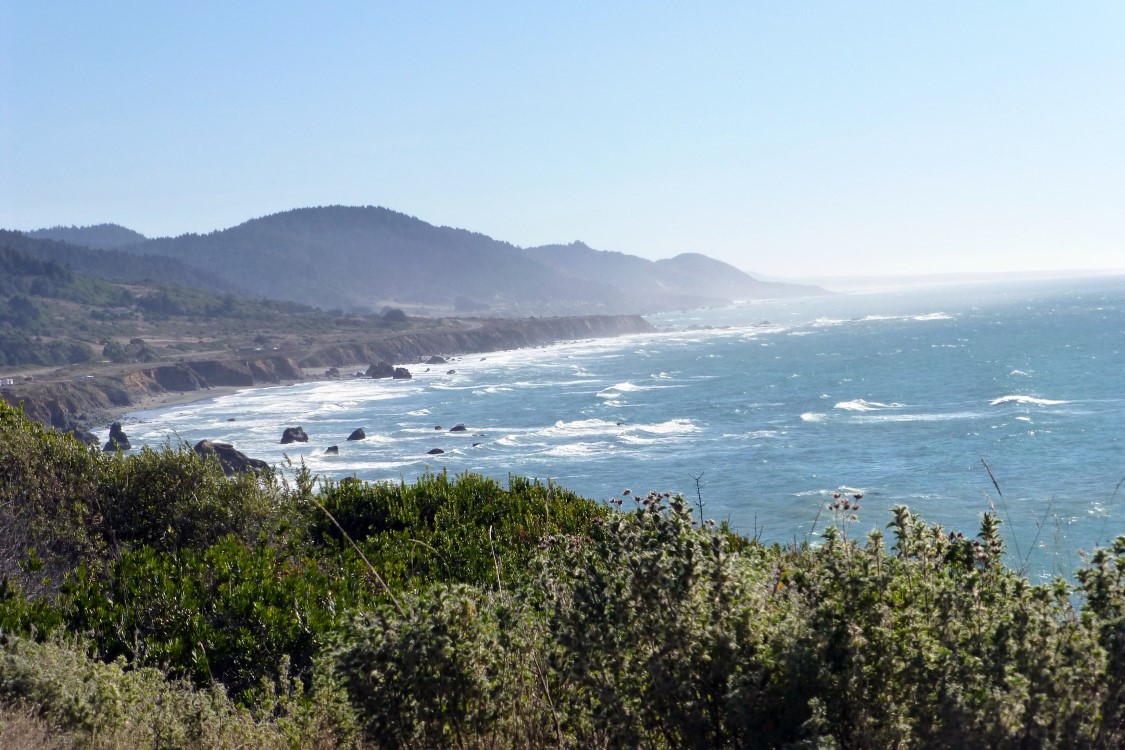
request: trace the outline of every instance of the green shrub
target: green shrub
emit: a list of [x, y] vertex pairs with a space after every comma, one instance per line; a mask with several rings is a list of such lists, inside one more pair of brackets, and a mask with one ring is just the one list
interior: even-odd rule
[[[411, 484], [368, 483], [351, 480], [322, 482], [319, 501], [351, 539], [355, 540], [378, 570], [397, 588], [437, 581], [487, 585], [522, 580], [542, 538], [551, 534], [581, 533], [606, 512], [603, 506], [551, 485], [511, 476], [507, 491], [493, 479], [468, 473], [451, 481], [445, 473], [424, 475]], [[321, 539], [331, 539], [343, 544], [339, 529], [321, 514], [313, 531]]]

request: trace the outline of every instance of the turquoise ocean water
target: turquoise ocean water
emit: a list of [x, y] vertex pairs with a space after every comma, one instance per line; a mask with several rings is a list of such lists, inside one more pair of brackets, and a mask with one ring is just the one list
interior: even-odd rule
[[[410, 365], [413, 381], [346, 379], [249, 390], [194, 404], [130, 415], [124, 425], [134, 445], [158, 446], [169, 440], [218, 439], [274, 464], [303, 460], [320, 475], [407, 482], [425, 471], [478, 472], [505, 480], [509, 473], [540, 477], [599, 500], [653, 489], [695, 495], [698, 476], [708, 518], [727, 519], [739, 530], [781, 542], [815, 537], [830, 518], [818, 512], [837, 490], [865, 493], [853, 533], [887, 525], [893, 505], [901, 504], [948, 528], [975, 533], [980, 514], [993, 505], [1005, 521], [1010, 552], [1037, 577], [1072, 571], [1080, 552], [1125, 532], [1125, 488], [1114, 494], [1125, 473], [1125, 278], [950, 287], [743, 305], [651, 317], [658, 333], [508, 352], [460, 356], [441, 366]], [[311, 438], [308, 444], [279, 445], [282, 429], [301, 424]], [[369, 435], [362, 443], [345, 439], [358, 426]], [[981, 461], [990, 467], [1003, 495], [994, 486]], [[339, 445], [339, 455], [324, 455], [329, 445]], [[448, 432], [462, 422], [466, 432]]]

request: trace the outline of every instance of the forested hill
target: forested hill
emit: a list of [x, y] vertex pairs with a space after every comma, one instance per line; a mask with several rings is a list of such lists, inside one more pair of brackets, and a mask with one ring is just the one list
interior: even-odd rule
[[97, 249], [115, 249], [144, 242], [148, 239], [145, 235], [116, 224], [101, 224], [87, 227], [68, 226], [70, 227], [59, 226], [27, 232], [28, 236], [40, 239], [55, 240]]
[[817, 288], [759, 282], [728, 265], [694, 254], [656, 263], [625, 254], [596, 251], [580, 244], [527, 250], [468, 230], [437, 226], [384, 208], [334, 206], [298, 209], [255, 219], [222, 231], [150, 240], [121, 248], [130, 252], [164, 255], [207, 270], [259, 296], [297, 301], [326, 309], [378, 309], [387, 304], [429, 312], [469, 312], [507, 315], [609, 313], [639, 313], [728, 303], [732, 300], [823, 293]]
[[[34, 237], [29, 233], [0, 230], [0, 247], [20, 252], [39, 259], [64, 265], [83, 275], [116, 282], [153, 282], [163, 284], [175, 284], [221, 294], [246, 295], [243, 287], [205, 269], [178, 259], [165, 256], [129, 253], [119, 250], [98, 249], [92, 245], [81, 246], [64, 241]], [[88, 240], [80, 232], [70, 232], [79, 242]], [[45, 232], [54, 230], [39, 230]]]

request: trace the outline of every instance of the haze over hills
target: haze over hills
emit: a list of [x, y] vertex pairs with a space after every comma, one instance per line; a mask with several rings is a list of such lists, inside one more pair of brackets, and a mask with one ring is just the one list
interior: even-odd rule
[[35, 234], [60, 237], [92, 246], [121, 241], [116, 247], [132, 254], [172, 258], [203, 271], [255, 296], [294, 301], [326, 309], [369, 310], [391, 305], [426, 313], [456, 312], [495, 315], [637, 313], [726, 304], [735, 300], [825, 293], [818, 287], [761, 282], [731, 266], [696, 253], [656, 262], [621, 253], [597, 251], [581, 243], [526, 249], [467, 230], [437, 226], [385, 208], [332, 206], [296, 209], [256, 219], [210, 234], [131, 241], [143, 236], [116, 225], [91, 226], [88, 240], [80, 228], [41, 230]]

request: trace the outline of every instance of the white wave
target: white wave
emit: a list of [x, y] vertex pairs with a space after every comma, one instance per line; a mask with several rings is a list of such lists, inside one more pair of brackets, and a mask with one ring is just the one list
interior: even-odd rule
[[576, 458], [600, 456], [612, 452], [612, 446], [605, 442], [580, 442], [556, 446], [544, 451], [541, 455], [565, 458]]
[[500, 393], [509, 392], [513, 390], [511, 387], [498, 385], [493, 385], [480, 388], [472, 390], [473, 395], [490, 395]]
[[569, 437], [580, 436], [590, 436], [608, 434], [615, 434], [621, 431], [623, 426], [613, 421], [597, 419], [567, 421], [558, 421], [551, 427], [541, 430], [538, 434], [543, 436], [554, 437], [565, 436]]
[[406, 412], [406, 416], [425, 416], [430, 414], [431, 410], [428, 408], [423, 408], [419, 409]]
[[1009, 395], [997, 398], [991, 401], [990, 405], [994, 406], [1008, 404], [1031, 404], [1044, 406], [1065, 404], [1070, 402], [1063, 400], [1059, 400], [1047, 399], [1023, 395]]
[[827, 415], [822, 413], [817, 413], [808, 412], [800, 414], [800, 420], [808, 422], [822, 422], [826, 420]]
[[904, 408], [906, 405], [895, 402], [893, 403], [869, 402], [863, 399], [852, 400], [854, 401], [839, 402], [833, 408], [846, 411], [858, 411], [862, 412], [879, 410], [884, 409], [895, 409]]
[[936, 312], [932, 313], [920, 315], [912, 317], [911, 320], [918, 321], [927, 321], [950, 320], [954, 319], [952, 315], [942, 312]]
[[642, 386], [626, 381], [609, 387], [603, 390], [603, 392], [611, 390], [615, 390], [621, 392], [630, 392], [642, 390]]
[[1013, 369], [1008, 375], [1013, 376], [1030, 377], [1029, 373], [1025, 371], [1017, 369]]
[[865, 414], [854, 416], [853, 421], [864, 423], [875, 423], [879, 422], [890, 423], [913, 422], [939, 422], [966, 419], [975, 419], [983, 416], [979, 412], [963, 411], [962, 412], [940, 413], [909, 413], [905, 414], [899, 413], [876, 414], [872, 415]]
[[812, 323], [813, 327], [823, 327], [840, 325], [846, 322], [846, 320], [821, 317], [816, 319]]
[[653, 434], [669, 435], [674, 434], [680, 434], [699, 431], [700, 428], [690, 419], [673, 419], [662, 423], [648, 424], [627, 425], [628, 431], [638, 431]]

